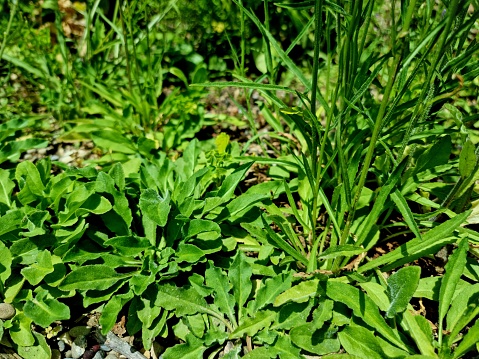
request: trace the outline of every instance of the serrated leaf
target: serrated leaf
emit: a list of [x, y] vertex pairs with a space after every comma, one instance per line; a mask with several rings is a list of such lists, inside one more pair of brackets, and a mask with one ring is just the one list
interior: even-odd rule
[[26, 316], [30, 318], [37, 324], [43, 328], [47, 327], [55, 321], [69, 319], [70, 317], [70, 312], [69, 307], [55, 299], [47, 299], [48, 293], [46, 290], [40, 290], [33, 300], [28, 300], [26, 301], [23, 309]]
[[148, 217], [161, 227], [165, 226], [167, 222], [170, 209], [170, 198], [168, 192], [165, 197], [166, 198], [160, 197], [154, 189], [147, 189], [141, 194], [139, 204], [142, 213]]
[[460, 153], [459, 160], [459, 171], [462, 178], [467, 178], [474, 170], [477, 161], [475, 151], [475, 147], [473, 143], [469, 140], [467, 140], [464, 145]]
[[280, 293], [285, 291], [290, 288], [292, 281], [292, 273], [288, 272], [287, 274], [282, 274], [269, 279], [266, 279], [263, 286], [261, 286], [256, 295], [254, 306], [254, 311], [257, 311], [261, 309], [265, 306], [273, 303]]
[[209, 261], [208, 266], [205, 272], [205, 278], [207, 286], [214, 289], [214, 302], [218, 307], [223, 314], [224, 312], [235, 327], [236, 325], [236, 321], [234, 307], [234, 300], [233, 296], [229, 293], [231, 286], [225, 273], [223, 273], [221, 269], [215, 267], [211, 261]]
[[268, 328], [276, 315], [276, 313], [272, 311], [259, 311], [253, 318], [247, 317], [249, 318], [244, 319], [243, 323], [234, 330], [229, 336], [230, 339], [242, 338], [245, 334], [251, 337], [253, 336], [261, 330], [265, 328]]
[[419, 281], [421, 272], [421, 268], [417, 266], [409, 266], [400, 269], [395, 273], [390, 276], [388, 280], [387, 293], [390, 303], [390, 305], [386, 312], [386, 317], [391, 318], [393, 317], [398, 313], [404, 312], [406, 309], [417, 288]]
[[467, 237], [459, 241], [458, 247], [455, 251], [449, 258], [445, 268], [445, 273], [441, 281], [441, 286], [439, 296], [439, 329], [442, 330], [442, 323], [452, 301], [457, 285], [464, 270], [466, 263], [467, 252], [469, 247]]
[[358, 289], [350, 285], [344, 283], [333, 281], [328, 281], [326, 294], [330, 299], [343, 303], [352, 310], [354, 314], [362, 319], [368, 324], [392, 343], [402, 349], [407, 350], [407, 348], [401, 340], [397, 336], [393, 330], [387, 325], [384, 319], [379, 312], [378, 308], [371, 299]]
[[68, 274], [59, 286], [60, 289], [65, 291], [74, 290], [103, 290], [107, 289], [124, 277], [118, 274], [115, 270], [108, 266], [104, 265], [86, 265], [88, 266], [79, 267]]
[[306, 324], [293, 328], [290, 332], [291, 341], [297, 346], [311, 353], [321, 355], [337, 352], [340, 348], [340, 344], [338, 338], [331, 338], [331, 334], [327, 332], [329, 328], [319, 329], [312, 323], [306, 323]]
[[318, 279], [313, 279], [304, 281], [303, 281], [282, 293], [277, 297], [273, 304], [276, 307], [288, 302], [292, 301], [293, 302], [300, 303], [308, 301], [308, 299], [317, 295], [322, 291], [319, 286], [320, 282]]
[[251, 293], [252, 289], [252, 280], [251, 282], [252, 270], [251, 265], [247, 262], [245, 254], [241, 251], [238, 251], [229, 270], [228, 275], [229, 279], [232, 284], [234, 297], [237, 305], [239, 313], [238, 317], [242, 318], [243, 308]]

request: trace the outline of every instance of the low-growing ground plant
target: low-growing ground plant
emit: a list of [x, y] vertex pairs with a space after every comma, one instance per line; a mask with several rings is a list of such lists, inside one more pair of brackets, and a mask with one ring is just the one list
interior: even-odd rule
[[[5, 37], [0, 56], [33, 85], [37, 80], [41, 101], [66, 130], [63, 140], [91, 139], [106, 152], [94, 167], [70, 168], [45, 158], [36, 162], [18, 161], [23, 150], [47, 145], [31, 128], [44, 118], [17, 116], [23, 111], [3, 111], [13, 117], [1, 122], [0, 175], [0, 298], [7, 311], [0, 320], [0, 341], [27, 359], [51, 358], [51, 344], [77, 311], [101, 313], [97, 330], [105, 336], [120, 320], [128, 335], [141, 339], [142, 348], [165, 358], [375, 358], [469, 358], [479, 353], [479, 280], [477, 216], [478, 143], [477, 130], [477, 2], [468, 0], [432, 1], [312, 1], [292, 2], [214, 1], [214, 6], [230, 8], [222, 32], [231, 47], [234, 82], [207, 83], [208, 71], [218, 66], [215, 78], [224, 75], [229, 58], [209, 60], [172, 30], [181, 18], [181, 1], [113, 3], [109, 9], [101, 0], [75, 4], [74, 13], [85, 21], [78, 39], [67, 37], [61, 3], [44, 1], [43, 17], [53, 16], [56, 46], [33, 59], [32, 52], [51, 34], [15, 23], [15, 13], [26, 13], [32, 5], [22, 4], [12, 12], [9, 28], [19, 30]], [[234, 103], [252, 126], [241, 144], [222, 132], [209, 141], [191, 140], [206, 124], [201, 100], [207, 86], [241, 88], [247, 103]], [[12, 40], [24, 31], [40, 35], [29, 49]], [[188, 11], [204, 10], [205, 1], [187, 5]], [[293, 22], [278, 29], [274, 21], [287, 18]], [[237, 20], [228, 28], [227, 19]]]

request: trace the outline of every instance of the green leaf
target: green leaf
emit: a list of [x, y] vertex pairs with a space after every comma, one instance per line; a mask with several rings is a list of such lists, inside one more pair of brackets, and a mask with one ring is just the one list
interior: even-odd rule
[[447, 314], [446, 322], [447, 324], [446, 328], [448, 332], [450, 332], [449, 336], [453, 341], [463, 328], [465, 328], [479, 313], [479, 284], [475, 284], [473, 285], [469, 285], [465, 288], [461, 290], [456, 287], [456, 293], [458, 293], [453, 300], [450, 308]]
[[182, 344], [178, 344], [174, 346], [167, 349], [162, 355], [164, 359], [180, 359], [178, 358], [187, 359], [195, 359], [202, 358], [204, 353], [207, 348], [203, 345], [203, 341], [197, 338], [191, 334], [186, 335], [186, 343]]
[[109, 245], [113, 247], [116, 251], [122, 255], [129, 256], [135, 256], [141, 253], [147, 249], [151, 246], [147, 238], [140, 237], [136, 236], [118, 236], [109, 239], [104, 242], [105, 245]]
[[369, 325], [391, 342], [400, 348], [406, 350], [408, 350], [404, 343], [400, 340], [396, 334], [387, 324], [379, 312], [378, 308], [371, 299], [358, 289], [350, 285], [343, 283], [329, 280], [327, 284], [327, 296], [333, 300], [343, 303], [348, 307], [353, 310], [354, 315], [363, 319], [365, 323]]
[[318, 259], [326, 259], [335, 258], [339, 256], [352, 256], [357, 255], [362, 253], [366, 250], [353, 245], [337, 245], [335, 246], [329, 247], [329, 248], [322, 253], [323, 254], [318, 255]]
[[4, 215], [0, 217], [0, 236], [1, 236], [14, 230], [20, 228], [24, 215], [24, 210], [20, 209], [16, 209], [8, 212]]
[[169, 194], [167, 193], [165, 198], [161, 197], [157, 193], [154, 189], [147, 189], [141, 193], [139, 204], [141, 210], [143, 214], [148, 217], [161, 227], [164, 227], [166, 224], [168, 219], [168, 215], [171, 207]]
[[26, 267], [21, 270], [21, 274], [25, 277], [30, 284], [35, 285], [39, 284], [47, 274], [52, 273], [54, 270], [51, 255], [48, 250], [44, 250], [37, 255], [37, 262], [28, 267]]
[[457, 285], [464, 270], [466, 263], [467, 252], [469, 247], [467, 237], [459, 241], [458, 247], [455, 251], [449, 258], [445, 268], [445, 273], [441, 281], [441, 286], [439, 296], [439, 316], [438, 320], [439, 326], [439, 340], [441, 344], [442, 335], [443, 321], [445, 317], [453, 298]]
[[303, 357], [300, 353], [300, 349], [294, 346], [291, 342], [290, 338], [287, 336], [279, 336], [277, 340], [274, 344], [274, 348], [278, 353], [280, 359], [294, 359], [303, 358]]
[[216, 223], [212, 221], [200, 219], [194, 219], [190, 221], [185, 239], [186, 240], [187, 240], [201, 233], [208, 232], [212, 232], [221, 233], [221, 229], [219, 225]]
[[4, 292], [3, 291], [2, 289], [4, 286], [5, 281], [9, 278], [11, 274], [12, 256], [11, 252], [10, 251], [1, 240], [0, 243], [0, 282], [1, 284], [0, 289], [0, 293]]
[[88, 266], [79, 267], [68, 274], [59, 286], [60, 289], [65, 291], [74, 290], [104, 290], [108, 288], [124, 277], [118, 274], [115, 270], [108, 266], [104, 265], [86, 265]]
[[32, 320], [28, 317], [22, 312], [17, 312], [17, 313], [12, 322], [12, 326], [9, 330], [10, 336], [13, 342], [19, 346], [29, 347], [34, 345], [35, 341], [35, 338], [32, 333], [31, 328]]
[[101, 331], [103, 335], [107, 334], [113, 327], [117, 321], [118, 315], [127, 302], [131, 300], [134, 295], [130, 289], [127, 293], [121, 294], [115, 294], [106, 304], [103, 309], [99, 322], [101, 326]]
[[240, 318], [243, 317], [243, 310], [244, 306], [248, 299], [251, 293], [252, 289], [252, 280], [251, 282], [252, 270], [251, 265], [247, 262], [245, 254], [241, 251], [238, 251], [229, 270], [228, 275], [229, 279], [232, 284], [234, 297], [238, 308], [239, 313], [238, 317]]
[[322, 290], [319, 285], [320, 281], [317, 279], [313, 279], [311, 280], [305, 280], [294, 286], [277, 296], [274, 302], [275, 307], [283, 305], [284, 303], [291, 302], [302, 303], [308, 301], [312, 297], [319, 295]]
[[70, 312], [69, 307], [55, 299], [48, 299], [48, 290], [40, 290], [33, 300], [27, 300], [24, 305], [24, 312], [26, 316], [32, 319], [35, 323], [44, 328], [46, 328], [56, 320], [61, 320], [70, 319]]
[[204, 214], [209, 212], [218, 206], [226, 202], [232, 198], [237, 187], [239, 183], [251, 166], [252, 166], [253, 162], [249, 162], [244, 164], [240, 166], [231, 174], [226, 177], [216, 195], [216, 199], [208, 202], [203, 211]]
[[113, 130], [102, 130], [100, 131], [93, 131], [91, 134], [92, 139], [95, 144], [96, 145], [108, 151], [123, 153], [128, 154], [134, 154], [136, 151], [133, 144], [132, 140], [131, 140], [124, 136], [121, 132]]
[[179, 263], [183, 262], [194, 263], [198, 262], [199, 260], [205, 257], [205, 254], [201, 249], [194, 245], [190, 244], [180, 243], [178, 247], [178, 249], [175, 253], [175, 254], [177, 258], [177, 262]]
[[466, 178], [471, 175], [474, 170], [477, 161], [475, 151], [475, 147], [473, 143], [469, 140], [467, 140], [464, 145], [461, 151], [459, 158], [459, 171], [462, 178]]
[[[282, 306], [278, 314], [272, 327], [273, 330], [278, 330], [282, 329], [289, 330], [294, 327], [300, 326], [306, 322], [308, 317], [311, 313], [311, 309], [313, 305], [313, 301], [311, 300], [306, 303], [299, 303], [289, 302]], [[316, 327], [320, 327], [319, 325]]]
[[406, 310], [403, 314], [402, 320], [401, 324], [412, 338], [416, 344], [421, 353], [425, 356], [436, 357], [435, 350], [433, 343], [433, 334], [432, 329], [427, 319], [420, 315], [416, 315], [412, 314], [410, 310]]
[[273, 303], [280, 293], [285, 291], [291, 287], [292, 279], [292, 273], [288, 272], [287, 274], [282, 274], [265, 280], [264, 284], [259, 289], [255, 297], [254, 305], [253, 307], [255, 312], [261, 309], [265, 306]]
[[293, 328], [290, 332], [291, 341], [300, 348], [314, 354], [323, 355], [339, 351], [340, 347], [340, 341], [336, 338], [332, 338], [332, 333], [329, 333], [329, 328], [319, 329], [312, 323], [306, 323], [306, 324]]
[[22, 358], [27, 359], [50, 359], [52, 355], [50, 347], [47, 343], [45, 337], [39, 333], [33, 332], [33, 335], [35, 339], [34, 345], [30, 346], [18, 346], [18, 353]]
[[108, 173], [113, 179], [119, 191], [124, 191], [125, 189], [125, 176], [123, 167], [121, 163], [115, 163], [109, 171]]
[[452, 149], [451, 136], [447, 135], [442, 137], [432, 146], [421, 155], [418, 158], [414, 172], [415, 174], [435, 167], [441, 165], [448, 163], [449, 159]]
[[381, 270], [386, 272], [404, 264], [426, 255], [435, 253], [446, 244], [453, 242], [456, 239], [450, 237], [455, 230], [467, 219], [471, 211], [467, 211], [459, 214], [429, 231], [423, 235], [423, 239], [417, 238], [411, 240], [392, 251], [359, 267], [358, 270], [359, 273], [375, 268], [384, 264], [388, 264]]
[[205, 299], [193, 288], [183, 289], [185, 288], [179, 288], [171, 284], [158, 285], [158, 295], [154, 304], [165, 309], [174, 311], [177, 317], [181, 317], [187, 315], [192, 315], [198, 313], [204, 313], [211, 314], [215, 316], [219, 314], [209, 309]]
[[253, 318], [247, 317], [249, 318], [244, 319], [243, 323], [234, 330], [229, 336], [230, 339], [242, 338], [245, 335], [252, 337], [261, 330], [265, 328], [269, 328], [270, 325], [276, 315], [276, 313], [272, 311], [259, 311]]
[[10, 208], [11, 206], [11, 196], [13, 189], [15, 186], [14, 182], [9, 178], [9, 172], [5, 170], [1, 169], [0, 170], [0, 203], [2, 203], [6, 205], [6, 206]]
[[214, 302], [218, 307], [223, 314], [224, 312], [235, 327], [236, 325], [236, 321], [234, 307], [234, 297], [230, 293], [231, 286], [225, 273], [220, 269], [215, 267], [213, 263], [209, 260], [205, 275], [206, 285], [209, 287], [214, 289]]
[[473, 326], [467, 332], [458, 346], [455, 350], [453, 354], [453, 359], [462, 358], [464, 354], [474, 349], [478, 342], [479, 334], [479, 320], [476, 320]]
[[385, 358], [383, 351], [377, 339], [374, 334], [365, 328], [358, 326], [348, 326], [338, 334], [339, 339], [346, 352], [365, 359], [381, 359]]
[[19, 182], [21, 190], [22, 193], [26, 188], [32, 194], [36, 196], [43, 196], [45, 187], [41, 179], [40, 174], [34, 164], [29, 161], [25, 161], [19, 163], [16, 168], [15, 175], [16, 180]]
[[417, 266], [409, 266], [400, 269], [388, 278], [387, 294], [390, 301], [390, 305], [386, 312], [386, 316], [390, 318], [394, 317], [397, 313], [401, 313], [405, 311], [417, 288], [420, 278], [421, 268]]
[[391, 198], [394, 202], [404, 218], [405, 221], [409, 227], [416, 237], [423, 240], [416, 222], [414, 219], [413, 214], [407, 203], [405, 198], [399, 190], [395, 190], [395, 192], [391, 193]]

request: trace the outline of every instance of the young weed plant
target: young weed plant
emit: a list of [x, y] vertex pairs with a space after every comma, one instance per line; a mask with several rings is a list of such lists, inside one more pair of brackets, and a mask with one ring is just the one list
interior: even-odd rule
[[[272, 158], [264, 156], [255, 157], [255, 162], [271, 165], [270, 174], [283, 175], [288, 206], [268, 205], [260, 223], [245, 226], [250, 234], [284, 255], [279, 268], [291, 266], [301, 277], [330, 276], [305, 280], [279, 296], [291, 293], [300, 304], [309, 298], [331, 299], [333, 312], [331, 327], [313, 319], [300, 332], [318, 347], [334, 339], [346, 353], [365, 358], [405, 357], [416, 353], [426, 357], [459, 358], [469, 351], [477, 349], [475, 341], [478, 336], [477, 306], [474, 302], [477, 291], [477, 256], [478, 233], [465, 226], [476, 218], [469, 208], [472, 200], [478, 196], [473, 187], [479, 171], [477, 135], [471, 125], [478, 113], [464, 103], [475, 101], [473, 80], [477, 77], [477, 43], [474, 37], [479, 15], [477, 3], [468, 1], [421, 2], [343, 1], [333, 2], [317, 0], [298, 3], [283, 2], [274, 5], [292, 11], [313, 12], [304, 28], [285, 51], [269, 31], [269, 16], [263, 21], [237, 1], [242, 15], [261, 31], [268, 64], [267, 73], [253, 82], [240, 72], [236, 74], [237, 82], [201, 84], [218, 87], [234, 86], [260, 92], [272, 108], [267, 118], [273, 138], [281, 137], [282, 128], [288, 128], [300, 144], [299, 148]], [[433, 293], [429, 297], [438, 302], [439, 313], [435, 335], [424, 317], [414, 315], [410, 300], [427, 285]], [[443, 247], [456, 249], [449, 259], [444, 276], [421, 278], [421, 268], [412, 264], [420, 258], [433, 256]], [[309, 73], [298, 67], [288, 54], [308, 34], [311, 27], [315, 30], [309, 37], [313, 39], [312, 64]], [[285, 67], [299, 83], [296, 89], [278, 85], [275, 76], [279, 67]], [[318, 349], [314, 345], [304, 346], [293, 340], [294, 327], [290, 333], [291, 340], [308, 353], [323, 354], [336, 352], [338, 348]], [[297, 105], [292, 107], [275, 94], [279, 91], [297, 94]], [[389, 253], [371, 258], [375, 248], [386, 243], [391, 245]], [[455, 321], [461, 314], [465, 322]]]

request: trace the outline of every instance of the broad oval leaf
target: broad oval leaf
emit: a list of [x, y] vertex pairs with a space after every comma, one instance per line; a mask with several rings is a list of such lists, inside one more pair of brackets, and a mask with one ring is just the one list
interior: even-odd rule
[[150, 188], [141, 193], [139, 204], [142, 213], [148, 217], [161, 227], [163, 227], [166, 225], [171, 206], [170, 205], [170, 198], [168, 192], [165, 198], [158, 195], [158, 193], [153, 189]]
[[389, 318], [393, 317], [397, 314], [405, 311], [409, 302], [413, 296], [418, 286], [421, 270], [421, 268], [417, 266], [409, 266], [400, 269], [400, 270], [390, 276], [388, 280], [387, 293], [390, 303], [389, 307], [386, 312], [386, 316]]

